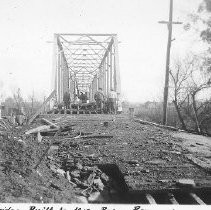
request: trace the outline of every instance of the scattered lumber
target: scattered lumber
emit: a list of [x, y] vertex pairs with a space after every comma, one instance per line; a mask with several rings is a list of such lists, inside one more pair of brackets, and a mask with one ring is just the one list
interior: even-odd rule
[[72, 129], [72, 128], [73, 127], [69, 126], [60, 127], [53, 123], [52, 123], [44, 118], [43, 119], [45, 120], [42, 120], [48, 124], [49, 125], [45, 125], [39, 126], [35, 128], [29, 130], [25, 132], [26, 135], [33, 134], [35, 134], [40, 133], [42, 136], [53, 135], [59, 130], [64, 133], [65, 132], [66, 132]]
[[49, 96], [44, 102], [42, 105], [33, 116], [29, 119], [28, 124], [29, 126], [31, 124], [42, 111], [48, 102], [55, 96], [56, 92], [54, 89], [53, 91]]
[[113, 135], [106, 135], [102, 134], [104, 135], [86, 135], [79, 137], [84, 139], [91, 138], [113, 138]]
[[52, 122], [44, 118], [40, 118], [42, 119], [40, 120], [48, 125], [53, 126], [51, 127], [55, 128], [59, 129], [59, 126]]
[[145, 125], [151, 125], [162, 128], [174, 131], [178, 131], [180, 129], [170, 126], [163, 125], [151, 122], [138, 119], [134, 119], [135, 122], [138, 122]]
[[29, 130], [24, 133], [27, 135], [40, 132], [45, 132], [52, 131], [52, 129], [50, 125], [42, 125], [44, 126], [40, 126], [36, 128], [32, 129]]
[[208, 172], [211, 172], [211, 161], [208, 160], [208, 159], [201, 157], [200, 158], [193, 156], [195, 155], [189, 154], [184, 155], [192, 162], [202, 168]]
[[57, 138], [60, 131], [59, 129], [55, 134], [53, 138], [48, 146], [40, 158], [37, 163], [34, 167], [34, 170], [38, 170], [37, 169], [43, 160], [47, 155], [49, 150], [53, 144], [56, 138]]
[[5, 130], [7, 130], [7, 127], [3, 124], [0, 123], [0, 127], [4, 129]]
[[78, 135], [83, 136], [94, 134], [91, 132], [81, 132], [81, 131], [77, 133]]
[[8, 122], [7, 123], [4, 119], [0, 119], [0, 127], [2, 127], [7, 130], [10, 130], [11, 128], [11, 127]]
[[196, 186], [196, 185], [194, 180], [190, 179], [179, 179], [176, 184], [180, 187], [191, 187], [189, 188], [194, 187]]
[[38, 142], [41, 142], [42, 140], [42, 136], [40, 132], [38, 132], [37, 135]]

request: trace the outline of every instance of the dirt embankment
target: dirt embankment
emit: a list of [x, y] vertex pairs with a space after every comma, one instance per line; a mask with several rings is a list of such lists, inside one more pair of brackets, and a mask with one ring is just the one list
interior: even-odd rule
[[17, 127], [19, 128], [13, 128], [12, 130], [4, 132], [0, 137], [0, 153], [1, 157], [0, 168], [0, 202], [10, 202], [14, 203], [21, 202], [36, 202], [34, 203], [53, 202], [57, 203], [65, 202], [67, 203], [75, 201], [73, 188], [64, 177], [53, 174], [51, 170], [46, 166], [47, 158], [42, 162], [37, 169], [33, 169], [46, 149], [49, 143], [49, 137], [47, 137], [39, 144], [35, 136], [31, 135], [27, 137], [23, 135], [26, 128], [22, 127], [23, 128]]

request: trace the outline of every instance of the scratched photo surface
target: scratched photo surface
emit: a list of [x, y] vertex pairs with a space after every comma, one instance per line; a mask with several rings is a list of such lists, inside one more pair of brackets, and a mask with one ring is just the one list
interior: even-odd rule
[[[131, 210], [141, 209], [141, 205], [150, 204], [179, 205], [211, 205], [211, 44], [211, 0], [76, 0], [1, 0], [0, 5], [0, 25], [1, 29], [0, 50], [0, 204], [27, 203], [30, 210], [52, 210], [56, 208], [63, 210], [68, 206], [52, 206], [46, 204], [77, 204], [74, 210], [80, 210], [80, 204], [131, 204]], [[3, 210], [17, 210], [10, 206], [6, 205]], [[111, 210], [106, 205], [101, 210]], [[27, 207], [17, 205], [14, 207], [23, 208]], [[43, 204], [42, 208], [37, 204]]]

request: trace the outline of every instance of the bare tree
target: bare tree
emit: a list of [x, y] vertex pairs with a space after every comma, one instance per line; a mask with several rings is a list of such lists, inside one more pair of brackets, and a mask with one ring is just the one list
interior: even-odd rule
[[13, 97], [15, 101], [17, 108], [19, 111], [20, 112], [21, 112], [21, 108], [23, 103], [23, 98], [21, 96], [21, 92], [19, 87], [18, 89], [13, 95]]
[[28, 97], [30, 101], [30, 105], [31, 103], [30, 108], [30, 115], [33, 114], [34, 110], [35, 97], [34, 90], [33, 90], [32, 94], [28, 96]]
[[186, 124], [187, 120], [186, 114], [195, 125], [195, 129], [198, 133], [202, 133], [202, 125], [208, 117], [207, 111], [210, 106], [210, 100], [203, 101], [197, 99], [198, 95], [203, 92], [203, 90], [210, 88], [211, 86], [210, 74], [203, 67], [203, 60], [199, 56], [191, 55], [182, 60], [177, 60], [171, 69], [170, 73], [171, 79], [171, 83], [173, 87], [172, 95], [174, 104], [178, 115], [179, 120], [184, 130], [187, 130], [187, 126]]
[[210, 101], [203, 102], [197, 101], [197, 95], [204, 90], [210, 88], [211, 86], [211, 80], [210, 75], [203, 71], [201, 71], [199, 70], [198, 72], [194, 71], [191, 72], [189, 86], [189, 93], [191, 97], [192, 101], [192, 107], [195, 120], [196, 128], [196, 129], [198, 133], [202, 133], [202, 130], [201, 123], [203, 120], [203, 114], [205, 110], [204, 110], [210, 103]]
[[188, 98], [186, 83], [187, 85], [187, 81], [191, 73], [191, 69], [190, 67], [192, 63], [192, 61], [187, 61], [185, 62], [178, 59], [178, 60], [175, 61], [173, 66], [170, 71], [171, 81], [172, 87], [173, 85], [173, 90], [172, 94], [173, 100], [172, 100], [175, 106], [175, 108], [177, 112], [179, 120], [182, 126], [182, 129], [187, 130], [187, 127], [184, 120], [182, 113], [182, 108], [184, 105], [184, 104]]

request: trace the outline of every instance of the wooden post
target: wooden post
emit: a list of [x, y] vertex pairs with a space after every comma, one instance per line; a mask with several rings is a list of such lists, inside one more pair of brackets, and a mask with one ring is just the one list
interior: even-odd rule
[[173, 0], [170, 0], [169, 18], [169, 21], [159, 21], [159, 23], [163, 24], [167, 24], [168, 28], [168, 41], [167, 45], [166, 60], [166, 65], [165, 80], [164, 93], [163, 110], [163, 124], [166, 125], [167, 123], [167, 112], [168, 98], [169, 80], [169, 73], [170, 55], [170, 51], [172, 39], [172, 24], [183, 24], [180, 22], [174, 22], [172, 21], [173, 15]]
[[163, 111], [163, 124], [166, 125], [167, 123], [167, 112], [168, 96], [169, 80], [169, 71], [170, 55], [171, 42], [172, 32], [172, 24], [173, 8], [173, 0], [170, 0], [170, 6], [169, 15], [168, 32], [168, 38], [167, 49], [166, 60], [166, 64], [165, 81], [164, 94]]
[[134, 117], [134, 108], [130, 107], [129, 109], [129, 113], [130, 119], [133, 119]]

